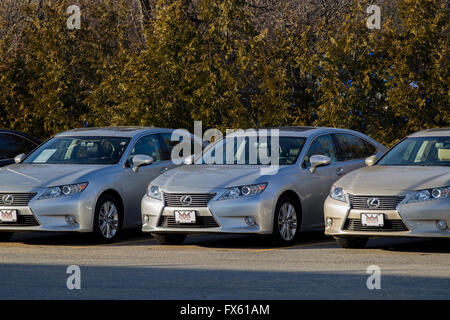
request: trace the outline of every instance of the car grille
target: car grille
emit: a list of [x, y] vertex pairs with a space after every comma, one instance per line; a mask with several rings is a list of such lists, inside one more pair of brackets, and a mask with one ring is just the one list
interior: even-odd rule
[[35, 217], [32, 215], [18, 215], [17, 218], [17, 222], [0, 222], [0, 227], [3, 226], [39, 226], [39, 224]]
[[[20, 207], [27, 206], [31, 199], [35, 197], [36, 193], [0, 193], [0, 206], [16, 207]], [[14, 199], [12, 203], [5, 203], [3, 200], [4, 196], [8, 196], [6, 195], [12, 195]]]
[[[164, 193], [164, 195], [165, 205], [169, 207], [207, 207], [207, 206], [209, 202], [215, 195], [215, 193], [195, 194], [190, 194], [168, 193]], [[190, 196], [192, 200], [191, 204], [187, 205], [188, 204], [182, 204], [180, 201], [183, 196]]]
[[[396, 210], [397, 205], [404, 199], [404, 196], [361, 196], [349, 195], [351, 207], [352, 209], [375, 210]], [[376, 197], [379, 201], [379, 206], [375, 208], [368, 205], [368, 200]]]
[[394, 232], [409, 231], [401, 219], [397, 219], [384, 220], [384, 226], [378, 226], [380, 227], [372, 226], [363, 226], [360, 219], [347, 219], [344, 225], [343, 230], [354, 231], [364, 231], [387, 232]]
[[192, 224], [180, 224], [176, 223], [175, 218], [172, 216], [162, 216], [159, 223], [158, 227], [179, 228], [216, 228], [220, 226], [218, 224], [212, 216], [197, 216], [196, 219], [196, 223]]

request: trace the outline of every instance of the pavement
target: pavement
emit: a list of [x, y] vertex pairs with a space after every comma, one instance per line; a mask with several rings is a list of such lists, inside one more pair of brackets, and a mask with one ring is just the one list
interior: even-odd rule
[[[126, 233], [119, 242], [112, 244], [96, 244], [89, 236], [81, 234], [37, 233], [16, 234], [9, 242], [0, 243], [0, 299], [154, 299], [199, 300], [220, 299], [232, 300], [251, 299], [273, 300], [310, 299], [429, 299], [433, 300], [450, 299], [450, 239], [439, 240], [423, 239], [388, 238], [370, 240], [366, 249], [340, 249], [332, 238], [328, 238], [319, 233], [304, 233], [295, 245], [288, 247], [273, 247], [265, 238], [240, 235], [190, 235], [182, 246], [162, 246], [148, 236], [136, 231]], [[73, 273], [67, 273], [67, 268], [73, 264], [80, 268], [80, 289], [69, 290], [67, 283], [74, 283]], [[379, 284], [374, 279], [369, 266], [374, 266], [380, 270]], [[368, 289], [367, 281], [378, 284], [379, 289]]]

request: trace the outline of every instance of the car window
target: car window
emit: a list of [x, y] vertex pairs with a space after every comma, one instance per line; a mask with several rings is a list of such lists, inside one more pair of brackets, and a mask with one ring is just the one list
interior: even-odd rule
[[365, 143], [368, 156], [375, 155], [377, 152], [377, 148], [375, 146], [364, 140], [364, 144]]
[[414, 138], [408, 138], [402, 141], [387, 153], [378, 163], [380, 165], [418, 166], [450, 166], [450, 137], [418, 137]]
[[55, 137], [42, 145], [32, 153], [29, 157], [23, 161], [27, 164], [80, 164], [103, 165], [109, 165], [118, 163], [129, 142], [129, 138], [109, 137]]
[[305, 164], [308, 168], [310, 165], [310, 157], [314, 155], [323, 155], [329, 157], [331, 160], [331, 164], [338, 161], [337, 157], [337, 153], [335, 144], [331, 135], [324, 135], [315, 139], [311, 145], [305, 158]]
[[179, 141], [171, 141], [172, 133], [163, 133], [159, 135], [161, 136], [163, 142], [165, 145], [167, 152], [166, 157], [165, 155], [165, 160], [169, 160], [172, 150], [179, 142]]
[[374, 154], [376, 150], [376, 148], [367, 142], [360, 138], [354, 135], [348, 134], [334, 134], [337, 140], [341, 151], [340, 155], [339, 160], [343, 161], [366, 158]]
[[[172, 133], [162, 133], [160, 134], [159, 134], [165, 146], [167, 151], [164, 155], [164, 160], [170, 160], [171, 158], [171, 153], [174, 147], [180, 143], [183, 139], [180, 135], [178, 141], [172, 141]], [[191, 136], [191, 144], [192, 142], [191, 154], [195, 154], [194, 136]], [[183, 157], [183, 151], [180, 151], [179, 157]], [[201, 148], [204, 149], [204, 145], [202, 144]]]
[[[204, 156], [197, 160], [196, 164], [221, 165], [225, 164], [230, 165], [262, 165], [267, 163], [265, 157], [272, 158], [272, 151], [276, 151], [276, 145], [272, 144], [272, 140], [276, 137], [271, 137], [245, 136], [227, 137], [215, 144], [205, 152]], [[300, 154], [305, 143], [306, 139], [302, 137], [278, 137], [278, 155], [274, 155], [277, 159], [279, 165], [291, 165], [295, 164]], [[273, 145], [275, 150], [271, 149]]]
[[22, 153], [27, 154], [34, 149], [36, 145], [30, 141], [17, 135], [5, 133], [0, 133], [0, 159], [10, 159]]
[[130, 154], [129, 159], [136, 155], [144, 155], [151, 156], [154, 160], [154, 162], [158, 162], [163, 160], [162, 148], [156, 135], [153, 134], [143, 137], [137, 141]]
[[[173, 141], [171, 140], [172, 136], [172, 133], [162, 133], [160, 134], [159, 134], [165, 146], [166, 150], [165, 154], [164, 155], [164, 160], [170, 160], [171, 158], [171, 153], [174, 147], [182, 141], [182, 137], [179, 137], [178, 141]], [[180, 151], [180, 157], [183, 157], [182, 151]]]

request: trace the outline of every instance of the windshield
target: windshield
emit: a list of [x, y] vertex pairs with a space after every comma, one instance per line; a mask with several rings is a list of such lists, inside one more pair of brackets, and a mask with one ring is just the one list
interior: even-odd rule
[[390, 165], [413, 166], [450, 166], [450, 137], [419, 137], [415, 138], [408, 138], [401, 142], [385, 155], [378, 163], [378, 165]]
[[118, 163], [130, 140], [129, 138], [109, 137], [57, 137], [48, 141], [36, 150], [28, 157], [24, 161], [25, 164], [81, 164], [108, 165]]
[[301, 152], [307, 138], [291, 137], [278, 137], [279, 141], [278, 154], [273, 157], [271, 153], [273, 137], [244, 136], [246, 137], [237, 137], [227, 138], [220, 141], [207, 150], [203, 157], [196, 161], [196, 164], [201, 164], [220, 165], [224, 164], [245, 165], [267, 165], [270, 160], [277, 160], [279, 165], [288, 165], [295, 164]]

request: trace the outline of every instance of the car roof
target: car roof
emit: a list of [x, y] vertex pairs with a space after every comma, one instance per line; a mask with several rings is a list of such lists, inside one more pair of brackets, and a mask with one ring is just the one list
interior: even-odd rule
[[1, 129], [0, 128], [0, 133], [5, 133], [14, 134], [20, 136], [29, 140], [34, 143], [39, 145], [41, 143], [40, 139], [37, 138], [31, 135], [26, 133], [13, 130]]
[[262, 128], [265, 129], [277, 129], [284, 132], [305, 132], [319, 129], [319, 127], [305, 126], [286, 126], [282, 127], [276, 127]]
[[[246, 129], [248, 130], [257, 132], [263, 130], [279, 130], [279, 135], [284, 136], [306, 137], [304, 138], [311, 137], [327, 133], [355, 133], [363, 135], [363, 134], [353, 130], [337, 128], [323, 127], [313, 127], [311, 126], [297, 127], [274, 127], [255, 129]], [[240, 135], [239, 131], [236, 132], [231, 135]]]
[[409, 137], [418, 137], [437, 136], [450, 136], [450, 127], [446, 127], [448, 128], [434, 128], [421, 131], [409, 135]]
[[162, 128], [150, 127], [124, 127], [103, 127], [81, 128], [75, 129], [57, 134], [56, 137], [71, 136], [97, 136], [120, 137], [127, 137], [131, 138], [137, 135], [145, 133], [157, 133], [172, 132], [173, 129]]

